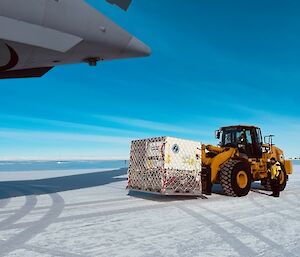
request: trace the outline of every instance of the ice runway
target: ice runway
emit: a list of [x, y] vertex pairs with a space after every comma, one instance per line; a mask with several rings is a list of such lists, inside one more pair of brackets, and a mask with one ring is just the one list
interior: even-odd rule
[[103, 171], [92, 170], [44, 172], [0, 172], [0, 234], [0, 256], [44, 257], [55, 256], [61, 257], [136, 256], [254, 256], [300, 256], [300, 166], [296, 165], [286, 189], [278, 199], [265, 195], [271, 193], [261, 190], [259, 184], [255, 184], [253, 189], [247, 197], [235, 198], [223, 196], [218, 186], [214, 186], [214, 193], [206, 199], [196, 198], [162, 197], [136, 193], [128, 195], [126, 189], [126, 169]]

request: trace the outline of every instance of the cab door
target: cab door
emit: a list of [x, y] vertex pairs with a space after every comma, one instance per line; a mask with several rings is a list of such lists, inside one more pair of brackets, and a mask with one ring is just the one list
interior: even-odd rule
[[246, 139], [245, 145], [246, 153], [249, 158], [255, 158], [254, 155], [255, 155], [253, 145], [253, 138], [252, 131], [251, 129], [247, 129], [244, 131]]
[[244, 130], [245, 136], [245, 152], [249, 158], [258, 158], [256, 159], [262, 158], [262, 144], [260, 130], [255, 128], [249, 128]]
[[252, 139], [253, 157], [254, 158], [262, 158], [262, 139], [261, 130], [258, 128], [253, 128], [251, 131]]

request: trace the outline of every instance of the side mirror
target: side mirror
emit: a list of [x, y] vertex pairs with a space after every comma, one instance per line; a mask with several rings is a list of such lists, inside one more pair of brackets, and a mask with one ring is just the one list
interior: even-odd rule
[[273, 139], [274, 135], [269, 135], [264, 137], [264, 142], [265, 144], [269, 144], [271, 147], [273, 144]]
[[221, 134], [220, 130], [216, 130], [215, 133], [215, 135], [216, 139], [220, 139]]

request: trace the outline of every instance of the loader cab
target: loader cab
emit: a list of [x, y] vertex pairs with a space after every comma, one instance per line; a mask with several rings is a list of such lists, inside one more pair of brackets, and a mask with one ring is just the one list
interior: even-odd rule
[[220, 141], [220, 147], [229, 147], [238, 148], [240, 153], [247, 155], [248, 158], [262, 158], [262, 137], [260, 128], [252, 126], [243, 126], [240, 125], [236, 126], [222, 127], [216, 134]]

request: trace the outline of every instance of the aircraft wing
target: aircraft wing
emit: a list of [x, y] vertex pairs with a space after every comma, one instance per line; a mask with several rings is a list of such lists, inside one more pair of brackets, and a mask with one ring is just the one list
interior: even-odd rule
[[6, 40], [44, 48], [60, 52], [66, 52], [75, 46], [83, 40], [83, 39], [74, 35], [69, 34], [52, 29], [37, 25], [1, 16], [0, 15], [0, 38]]
[[126, 11], [127, 11], [132, 2], [132, 0], [106, 0], [108, 3], [113, 4], [118, 6], [122, 9]]
[[14, 70], [4, 71], [0, 72], [0, 79], [19, 78], [28, 78], [41, 77], [53, 68], [54, 67], [44, 67], [40, 68], [35, 68], [18, 70]]

